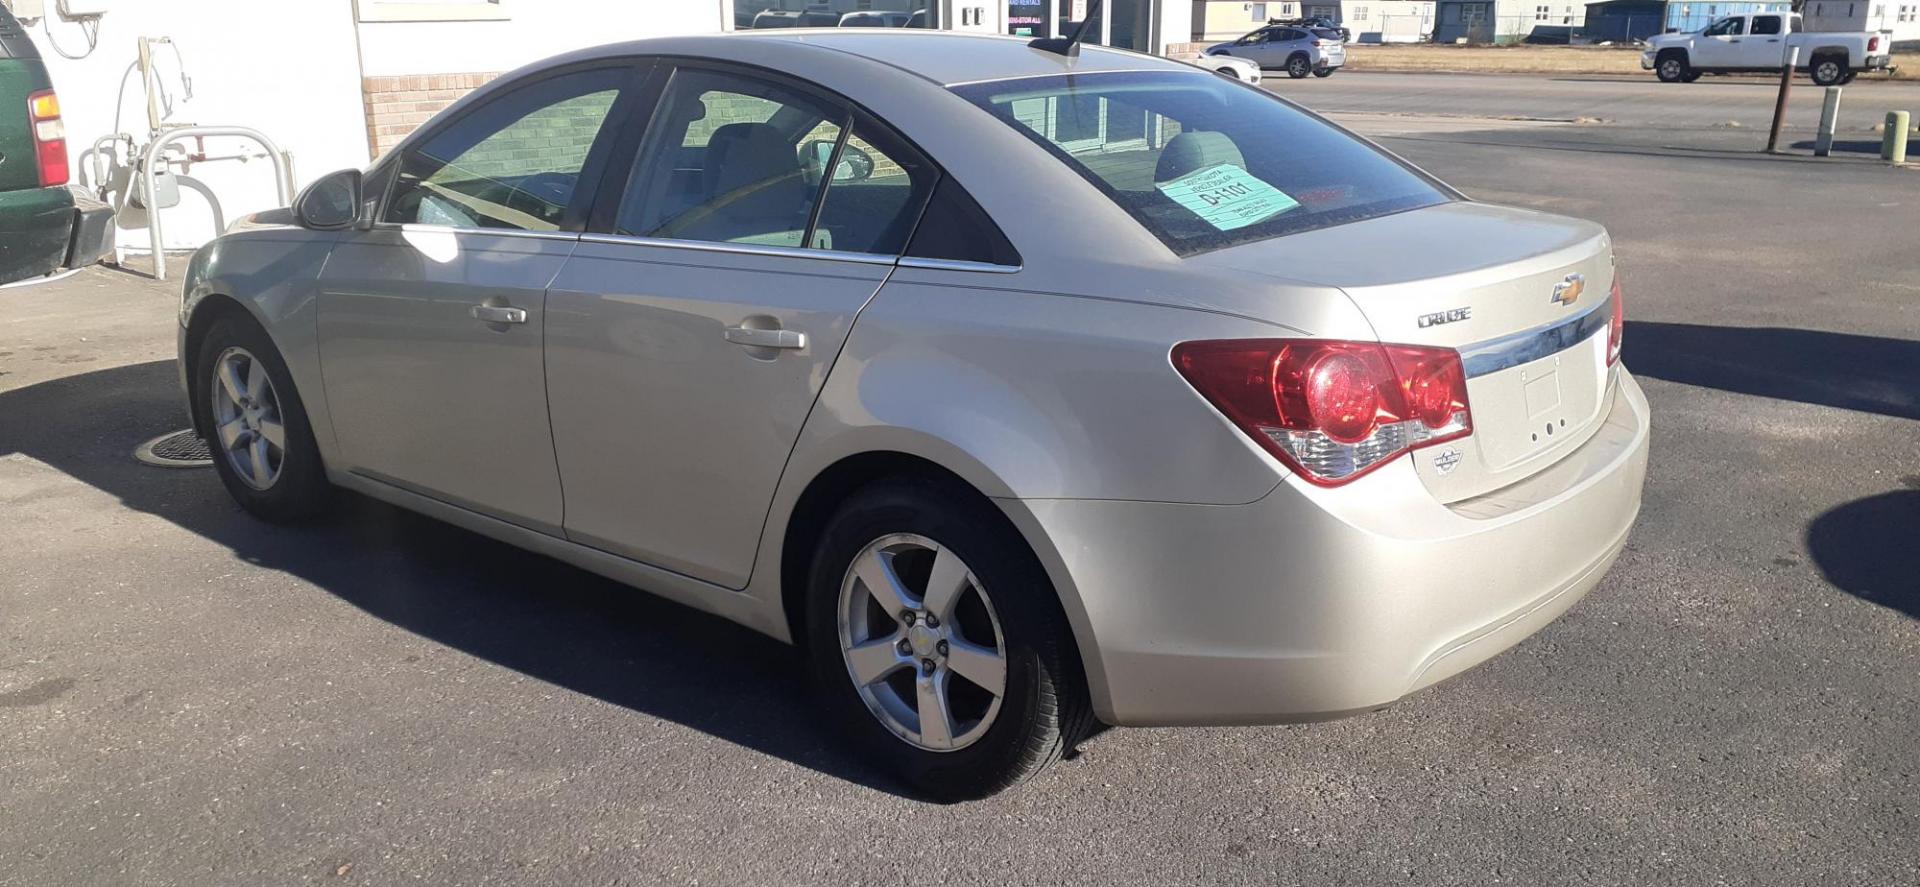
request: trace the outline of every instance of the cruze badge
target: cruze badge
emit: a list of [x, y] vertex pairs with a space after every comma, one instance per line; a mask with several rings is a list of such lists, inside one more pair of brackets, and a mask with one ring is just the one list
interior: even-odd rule
[[1448, 447], [1436, 454], [1433, 463], [1439, 474], [1444, 475], [1449, 473], [1456, 468], [1462, 458], [1461, 454], [1455, 449]]
[[1462, 307], [1446, 311], [1423, 315], [1418, 318], [1418, 328], [1424, 328], [1469, 319], [1471, 311], [1470, 307]]
[[1576, 303], [1584, 291], [1584, 276], [1578, 272], [1569, 274], [1560, 282], [1555, 284], [1550, 301], [1565, 306], [1571, 306]]

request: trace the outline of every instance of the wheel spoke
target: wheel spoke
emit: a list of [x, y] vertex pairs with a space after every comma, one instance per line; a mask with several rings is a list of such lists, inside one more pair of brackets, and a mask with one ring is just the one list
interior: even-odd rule
[[257, 359], [250, 361], [245, 381], [247, 396], [256, 403], [261, 403], [267, 381], [266, 374]]
[[946, 697], [944, 676], [936, 675], [917, 679], [917, 705], [922, 743], [931, 748], [947, 748], [953, 744], [953, 728]]
[[217, 374], [222, 387], [230, 400], [237, 405], [246, 397], [246, 386], [239, 377], [234, 361], [229, 359], [222, 359], [218, 365]]
[[847, 650], [846, 657], [857, 685], [863, 687], [872, 685], [896, 670], [908, 664], [908, 660], [899, 655], [896, 646], [898, 642], [897, 635], [861, 643]]
[[926, 610], [943, 621], [951, 622], [954, 607], [969, 584], [969, 579], [965, 565], [957, 555], [943, 547], [936, 554], [930, 571], [923, 604]]
[[227, 450], [233, 450], [239, 445], [246, 430], [244, 418], [237, 417], [218, 426], [216, 430], [223, 448]]
[[285, 452], [285, 434], [284, 427], [280, 422], [271, 420], [262, 420], [258, 427], [258, 434], [275, 448]]
[[1006, 663], [997, 651], [954, 638], [948, 641], [949, 650], [946, 660], [949, 669], [997, 697], [1004, 695]]
[[271, 480], [271, 470], [268, 458], [267, 442], [264, 438], [256, 435], [252, 440], [249, 446], [249, 464], [251, 473], [255, 482], [264, 487]]
[[892, 568], [890, 556], [880, 551], [875, 551], [855, 564], [855, 573], [876, 601], [892, 617], [899, 620], [904, 612], [915, 608], [915, 604], [908, 595]]

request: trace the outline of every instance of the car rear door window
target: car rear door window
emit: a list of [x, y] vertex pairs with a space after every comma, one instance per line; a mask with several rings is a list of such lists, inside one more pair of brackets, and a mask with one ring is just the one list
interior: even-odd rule
[[770, 79], [729, 71], [687, 67], [673, 73], [637, 157], [628, 187], [614, 221], [614, 233], [641, 237], [899, 255], [939, 175], [931, 163], [884, 126], [837, 100]]
[[1773, 15], [1765, 15], [1754, 17], [1752, 32], [1756, 35], [1776, 35], [1781, 33], [1781, 17]]
[[603, 68], [555, 76], [493, 98], [434, 133], [401, 156], [397, 178], [383, 217], [384, 222], [444, 225], [459, 228], [559, 231], [591, 150], [601, 135], [628, 68]]
[[826, 167], [840, 143], [849, 118], [848, 109], [770, 81], [724, 71], [681, 69], [673, 74], [639, 152], [625, 197], [615, 220], [615, 233], [633, 236], [787, 247], [837, 248], [828, 234], [806, 241]]
[[872, 122], [858, 118], [839, 149], [814, 226], [815, 238], [837, 250], [897, 256], [904, 249], [939, 174], [932, 165], [896, 136]]

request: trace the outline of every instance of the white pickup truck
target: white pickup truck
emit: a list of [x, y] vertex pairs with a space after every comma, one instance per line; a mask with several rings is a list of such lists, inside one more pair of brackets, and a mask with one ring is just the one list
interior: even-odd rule
[[1888, 68], [1891, 55], [1891, 35], [1881, 32], [1804, 32], [1800, 14], [1773, 12], [1720, 17], [1698, 32], [1663, 34], [1649, 38], [1641, 59], [1642, 68], [1655, 71], [1661, 82], [1692, 82], [1705, 73], [1778, 72], [1795, 46], [1799, 48], [1797, 70], [1808, 72], [1817, 85], [1828, 86], [1849, 82], [1861, 71]]

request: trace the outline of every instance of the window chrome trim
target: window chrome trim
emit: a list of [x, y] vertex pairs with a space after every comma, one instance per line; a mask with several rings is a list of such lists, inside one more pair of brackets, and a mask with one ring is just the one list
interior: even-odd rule
[[808, 259], [874, 265], [895, 265], [895, 256], [843, 251], [688, 240], [622, 235], [588, 233], [580, 235], [581, 241], [609, 245], [631, 245], [729, 254]]
[[1466, 376], [1470, 378], [1491, 374], [1522, 365], [1573, 347], [1608, 327], [1611, 320], [1610, 301], [1603, 301], [1584, 314], [1519, 332], [1463, 346], [1458, 349]]
[[1023, 266], [1011, 266], [985, 262], [926, 258], [903, 256], [898, 261], [898, 267], [931, 270], [939, 270], [982, 273], [1014, 273], [1023, 270]]
[[455, 226], [418, 223], [398, 223], [379, 221], [372, 224], [369, 230], [382, 230], [406, 232], [468, 234], [531, 239], [573, 241], [580, 236], [577, 232], [557, 231], [552, 232]]

